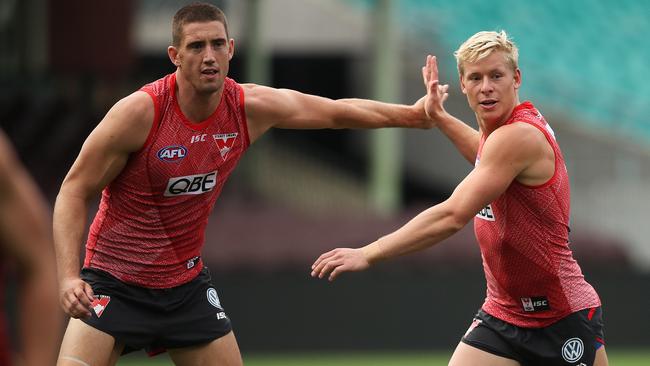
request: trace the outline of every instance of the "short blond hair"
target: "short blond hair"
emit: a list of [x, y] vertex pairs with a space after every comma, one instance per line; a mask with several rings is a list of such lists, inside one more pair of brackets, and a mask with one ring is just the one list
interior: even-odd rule
[[490, 31], [482, 31], [475, 34], [468, 39], [453, 53], [456, 58], [459, 74], [462, 76], [464, 72], [464, 62], [474, 63], [488, 56], [496, 51], [504, 51], [506, 60], [515, 71], [518, 67], [518, 49], [514, 42], [510, 39], [505, 31], [501, 30], [500, 32]]

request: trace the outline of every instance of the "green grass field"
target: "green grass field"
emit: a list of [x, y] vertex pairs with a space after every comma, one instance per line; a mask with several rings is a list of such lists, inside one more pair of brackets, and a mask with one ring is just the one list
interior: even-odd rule
[[[369, 366], [443, 366], [447, 364], [450, 354], [444, 353], [339, 353], [333, 354], [307, 353], [297, 354], [258, 354], [244, 355], [244, 362], [246, 366]], [[650, 366], [650, 349], [643, 350], [608, 350], [610, 366]], [[120, 366], [169, 366], [174, 365], [166, 354], [149, 359], [140, 355], [123, 357], [118, 364]]]

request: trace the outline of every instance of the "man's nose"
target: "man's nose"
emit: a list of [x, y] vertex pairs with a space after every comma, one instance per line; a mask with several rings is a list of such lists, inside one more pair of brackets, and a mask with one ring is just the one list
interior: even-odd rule
[[206, 63], [211, 64], [215, 62], [216, 62], [215, 52], [211, 47], [207, 47], [203, 57], [203, 62]]
[[484, 77], [481, 83], [481, 92], [486, 93], [488, 93], [494, 90], [493, 84], [489, 76], [485, 76], [487, 77]]

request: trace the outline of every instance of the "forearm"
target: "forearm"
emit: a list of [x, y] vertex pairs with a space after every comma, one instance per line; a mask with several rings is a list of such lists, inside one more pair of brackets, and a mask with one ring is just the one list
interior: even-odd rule
[[392, 233], [380, 238], [374, 242], [369, 244], [362, 248], [363, 252], [370, 263], [388, 259], [424, 249], [434, 245], [454, 234], [463, 227], [465, 223], [458, 219], [450, 209], [449, 211], [444, 203], [428, 209], [418, 215], [398, 230]]
[[53, 225], [54, 240], [56, 255], [56, 260], [59, 280], [70, 278], [78, 277], [80, 270], [80, 252], [86, 225], [87, 200], [74, 195], [67, 192], [62, 189], [57, 198], [54, 210]]
[[364, 99], [340, 99], [335, 102], [344, 105], [336, 119], [337, 128], [375, 128], [394, 127], [417, 128], [427, 128], [431, 127], [431, 122], [427, 117], [422, 107], [415, 105], [407, 105], [387, 103]]
[[438, 128], [456, 147], [466, 160], [468, 160], [473, 165], [475, 161], [479, 145], [479, 132], [459, 119], [447, 113], [446, 113], [435, 120]]
[[19, 300], [20, 312], [20, 326], [19, 330], [21, 339], [21, 355], [26, 366], [47, 365], [54, 365], [59, 344], [63, 318], [57, 307], [44, 310], [44, 304], [51, 305], [57, 298], [56, 272], [51, 256], [35, 264], [34, 271], [21, 281], [21, 288]]
[[20, 358], [25, 366], [54, 364], [61, 329], [62, 315], [56, 310], [44, 310], [44, 306], [56, 302], [57, 296], [57, 289], [50, 209], [35, 184], [23, 169], [18, 166], [14, 166], [4, 171], [12, 172], [9, 180], [4, 182], [0, 207], [0, 230], [3, 247], [13, 262], [17, 263], [18, 277], [19, 281], [17, 303], [19, 310], [17, 326], [20, 338]]

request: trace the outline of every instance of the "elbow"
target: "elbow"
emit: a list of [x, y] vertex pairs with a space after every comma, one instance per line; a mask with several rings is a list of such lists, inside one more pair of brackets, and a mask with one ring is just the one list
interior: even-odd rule
[[446, 224], [444, 225], [447, 230], [447, 236], [450, 236], [456, 233], [466, 226], [469, 221], [470, 221], [471, 217], [467, 217], [462, 211], [456, 210], [452, 208], [448, 208], [444, 219]]
[[459, 216], [451, 215], [448, 219], [448, 224], [447, 226], [448, 230], [448, 234], [449, 236], [453, 235], [459, 231], [466, 225], [468, 221], [461, 218]]

